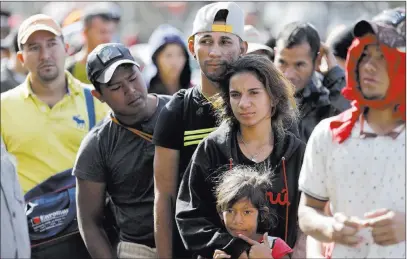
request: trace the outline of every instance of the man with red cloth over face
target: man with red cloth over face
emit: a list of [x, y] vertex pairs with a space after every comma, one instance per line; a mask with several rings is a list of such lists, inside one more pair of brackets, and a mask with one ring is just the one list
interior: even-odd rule
[[[342, 91], [343, 95], [352, 102], [352, 107], [337, 116], [323, 120], [317, 125], [308, 141], [298, 186], [302, 192], [299, 213], [299, 224], [304, 233], [321, 242], [334, 243], [331, 258], [406, 258], [405, 210], [406, 152], [405, 148], [406, 96], [405, 9], [386, 10], [371, 21], [361, 21], [354, 26], [354, 40], [349, 50], [346, 66], [346, 75], [347, 85]], [[332, 216], [328, 216], [322, 211], [329, 200]]]

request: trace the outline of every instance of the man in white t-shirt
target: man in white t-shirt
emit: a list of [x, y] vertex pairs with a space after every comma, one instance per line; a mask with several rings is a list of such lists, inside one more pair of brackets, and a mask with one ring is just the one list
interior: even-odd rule
[[[342, 92], [345, 97], [352, 101], [352, 108], [337, 116], [323, 120], [315, 128], [308, 142], [298, 186], [302, 192], [299, 213], [299, 224], [304, 233], [322, 242], [334, 242], [331, 258], [405, 258], [405, 216], [405, 178], [406, 173], [405, 148], [406, 95], [405, 10], [398, 9], [384, 11], [370, 22], [362, 21], [356, 24], [354, 28], [355, 39], [350, 48], [347, 63], [347, 85]], [[329, 200], [333, 217], [326, 216], [322, 210]]]

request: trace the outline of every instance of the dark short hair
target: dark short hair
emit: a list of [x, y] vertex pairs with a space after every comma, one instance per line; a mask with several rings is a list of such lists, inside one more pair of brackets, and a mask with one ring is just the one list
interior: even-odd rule
[[237, 202], [242, 199], [248, 199], [259, 212], [257, 232], [267, 232], [275, 223], [275, 213], [272, 209], [269, 204], [270, 203], [267, 197], [267, 193], [272, 186], [271, 177], [271, 173], [265, 168], [262, 170], [258, 170], [253, 167], [240, 165], [233, 168], [231, 170], [224, 173], [217, 179], [217, 184], [215, 188], [216, 204], [217, 212], [220, 214], [233, 206]]
[[226, 9], [223, 9], [219, 10], [216, 14], [214, 18], [214, 22], [226, 22], [229, 11]]
[[13, 52], [16, 53], [19, 51], [18, 42], [18, 33], [16, 30], [14, 33], [13, 31], [13, 36], [12, 43], [11, 47]]
[[220, 84], [220, 92], [219, 96], [216, 96], [215, 106], [220, 108], [217, 111], [219, 123], [226, 121], [230, 123], [233, 128], [239, 125], [239, 123], [233, 113], [230, 102], [229, 86], [231, 78], [236, 74], [248, 72], [253, 74], [264, 86], [272, 101], [275, 106], [274, 114], [271, 116], [273, 129], [276, 133], [278, 138], [284, 136], [293, 123], [297, 123], [298, 114], [298, 110], [296, 106], [294, 97], [295, 89], [289, 80], [285, 78], [283, 74], [276, 68], [272, 61], [261, 55], [254, 54], [243, 56], [229, 66], [224, 79]]
[[282, 43], [284, 48], [291, 48], [295, 46], [299, 45], [305, 42], [309, 44], [311, 49], [311, 56], [314, 62], [317, 59], [320, 48], [320, 43], [321, 41], [318, 32], [312, 24], [305, 22], [293, 22], [286, 25], [279, 34], [276, 41], [277, 45], [280, 41]]
[[110, 21], [119, 22], [121, 19], [120, 7], [115, 3], [113, 2], [98, 2], [100, 3], [95, 3], [91, 4], [85, 8], [84, 13], [82, 17], [83, 22], [85, 27], [89, 27], [91, 24], [94, 18], [98, 17], [105, 21]]
[[350, 26], [345, 29], [336, 35], [328, 45], [332, 51], [334, 55], [343, 59], [346, 60], [348, 51], [351, 45], [354, 38], [353, 33], [353, 27]]
[[84, 19], [84, 23], [85, 27], [90, 27], [92, 22], [94, 19], [95, 18], [100, 18], [104, 21], [108, 22], [109, 21], [114, 21], [116, 22], [120, 20], [116, 19], [113, 19], [109, 14], [105, 14], [101, 13], [99, 14], [95, 14], [86, 16]]
[[265, 45], [271, 48], [271, 49], [275, 49], [274, 48], [276, 45], [276, 38], [272, 36], [271, 35], [267, 41], [266, 41]]

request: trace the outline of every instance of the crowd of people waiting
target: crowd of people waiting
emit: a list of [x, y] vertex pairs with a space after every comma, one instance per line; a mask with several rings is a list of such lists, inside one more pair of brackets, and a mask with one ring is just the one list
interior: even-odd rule
[[[236, 2], [215, 2], [203, 6], [196, 14], [192, 32], [186, 40], [181, 31], [167, 24], [160, 25], [150, 37], [151, 62], [145, 64], [137, 53], [113, 39], [121, 17], [107, 5], [87, 9], [83, 16], [85, 42], [82, 50], [69, 57], [61, 25], [45, 14], [36, 14], [26, 19], [2, 41], [2, 48], [1, 87], [1, 258], [46, 258], [42, 249], [34, 249], [34, 237], [60, 226], [73, 210], [81, 244], [86, 248], [77, 258], [380, 258], [405, 258], [405, 175], [406, 69], [405, 8], [385, 10], [371, 19], [359, 21], [350, 28], [342, 28], [323, 42], [314, 26], [306, 22], [293, 22], [285, 26], [275, 39], [262, 43], [255, 27], [245, 24], [243, 11]], [[42, 205], [27, 198], [47, 180], [65, 172], [75, 183], [68, 204], [58, 203], [51, 213], [27, 219], [27, 215]], [[108, 223], [118, 230], [114, 238], [106, 229], [107, 213], [113, 214]], [[195, 81], [193, 61], [197, 63], [199, 77]], [[56, 250], [53, 258], [59, 258], [64, 250]], [[49, 194], [58, 195], [60, 188]]]

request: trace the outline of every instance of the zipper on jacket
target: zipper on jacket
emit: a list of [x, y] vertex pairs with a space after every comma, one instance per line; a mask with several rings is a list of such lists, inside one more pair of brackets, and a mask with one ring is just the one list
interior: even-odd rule
[[[289, 199], [289, 193], [287, 181], [286, 166], [285, 162], [285, 158], [283, 155], [282, 160], [283, 173], [284, 179], [284, 183], [286, 191], [287, 199], [288, 201]], [[291, 203], [287, 202], [286, 207], [286, 213], [285, 222], [286, 220], [285, 229], [285, 242], [287, 242], [288, 238], [288, 223], [289, 217], [288, 219], [289, 205]]]

